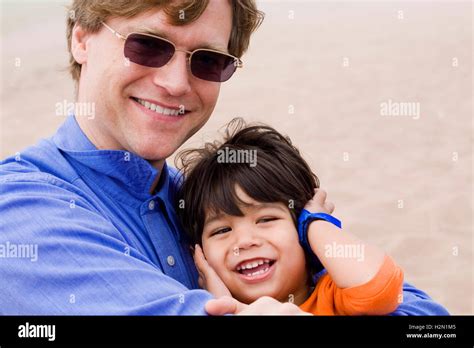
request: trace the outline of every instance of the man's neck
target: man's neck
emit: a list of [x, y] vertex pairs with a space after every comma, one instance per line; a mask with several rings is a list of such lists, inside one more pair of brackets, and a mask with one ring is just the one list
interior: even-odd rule
[[[109, 144], [106, 140], [94, 133], [94, 129], [98, 130], [98, 127], [92, 128], [87, 122], [88, 120], [84, 118], [76, 117], [76, 121], [83, 132], [86, 136], [94, 145], [97, 149], [102, 150], [121, 150], [128, 151], [118, 146], [114, 146], [113, 144]], [[148, 161], [159, 173], [155, 179], [150, 189], [150, 194], [154, 193], [159, 181], [163, 167], [164, 167], [165, 159], [158, 160]]]
[[150, 190], [150, 194], [154, 195], [157, 186], [161, 177], [161, 174], [164, 166], [165, 160], [159, 160], [155, 161], [149, 161], [149, 162], [153, 167], [157, 169], [159, 173], [155, 179], [152, 185]]

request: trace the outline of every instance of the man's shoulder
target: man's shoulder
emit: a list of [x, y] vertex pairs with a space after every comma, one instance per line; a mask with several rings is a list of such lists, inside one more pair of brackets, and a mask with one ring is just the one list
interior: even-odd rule
[[80, 183], [79, 176], [60, 151], [52, 144], [46, 144], [42, 141], [36, 145], [30, 147], [19, 153], [0, 162], [0, 209], [6, 218], [1, 223], [20, 224], [25, 227], [25, 212], [33, 212], [28, 222], [34, 221], [40, 227], [39, 220], [47, 227], [51, 219], [64, 216], [64, 207], [75, 205], [95, 213], [99, 211], [89, 191]]
[[0, 183], [4, 184], [17, 184], [15, 189], [18, 189], [18, 185], [26, 185], [29, 183], [36, 183], [46, 185], [62, 186], [64, 188], [72, 186], [70, 185], [79, 176], [63, 155], [50, 139], [44, 139], [36, 144], [0, 161]]

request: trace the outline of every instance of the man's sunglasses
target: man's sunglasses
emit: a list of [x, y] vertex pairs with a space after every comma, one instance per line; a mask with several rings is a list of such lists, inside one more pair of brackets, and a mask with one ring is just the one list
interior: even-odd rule
[[176, 51], [181, 51], [189, 54], [189, 64], [191, 72], [195, 77], [208, 81], [217, 82], [223, 82], [228, 80], [238, 68], [243, 66], [242, 61], [237, 57], [216, 50], [208, 49], [197, 49], [193, 51], [179, 50], [176, 47], [171, 41], [152, 35], [140, 33], [131, 33], [126, 36], [119, 33], [103, 22], [101, 23], [119, 38], [125, 40], [124, 51], [124, 55], [132, 62], [144, 66], [156, 68], [166, 65], [171, 59]]

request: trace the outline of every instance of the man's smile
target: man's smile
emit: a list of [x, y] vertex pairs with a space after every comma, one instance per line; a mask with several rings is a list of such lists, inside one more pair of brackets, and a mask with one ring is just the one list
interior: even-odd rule
[[130, 97], [134, 102], [140, 106], [140, 108], [148, 113], [150, 112], [154, 116], [169, 116], [166, 118], [173, 118], [180, 119], [191, 111], [185, 109], [184, 105], [177, 105], [175, 106], [165, 105], [156, 101], [152, 101], [147, 99], [143, 99], [135, 97]]

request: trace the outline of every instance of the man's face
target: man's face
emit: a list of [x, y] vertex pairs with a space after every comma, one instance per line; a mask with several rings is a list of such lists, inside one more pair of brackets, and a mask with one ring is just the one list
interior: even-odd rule
[[[206, 81], [196, 78], [190, 73], [186, 53], [177, 51], [172, 58], [165, 66], [158, 68], [145, 67], [127, 61], [124, 55], [124, 40], [118, 38], [104, 27], [99, 32], [88, 37], [86, 43], [86, 61], [82, 65], [79, 93], [79, 101], [96, 103], [96, 116], [93, 120], [77, 119], [81, 126], [97, 147], [104, 149], [119, 149], [133, 152], [150, 161], [162, 160], [169, 156], [183, 143], [203, 126], [209, 118], [215, 106], [219, 93], [220, 83]], [[205, 11], [195, 22], [182, 26], [173, 26], [167, 22], [167, 17], [161, 9], [152, 10], [129, 19], [119, 17], [109, 19], [106, 23], [123, 35], [133, 32], [152, 32], [159, 36], [164, 36], [175, 44], [177, 48], [190, 51], [204, 47], [217, 49], [226, 52], [232, 27], [232, 10], [228, 1], [211, 0]], [[185, 115], [167, 115], [150, 110], [138, 103], [137, 99], [150, 102], [165, 108], [173, 110], [186, 109]]]
[[293, 301], [298, 304], [303, 302], [308, 294], [308, 275], [306, 270], [304, 252], [298, 241], [298, 235], [288, 208], [282, 203], [263, 203], [255, 201], [237, 186], [236, 192], [239, 198], [250, 206], [241, 208], [245, 216], [218, 215], [215, 220], [208, 216], [205, 223], [202, 237], [203, 251], [209, 265], [213, 268], [235, 298], [246, 303], [250, 303], [262, 296], [271, 296], [282, 302]]

